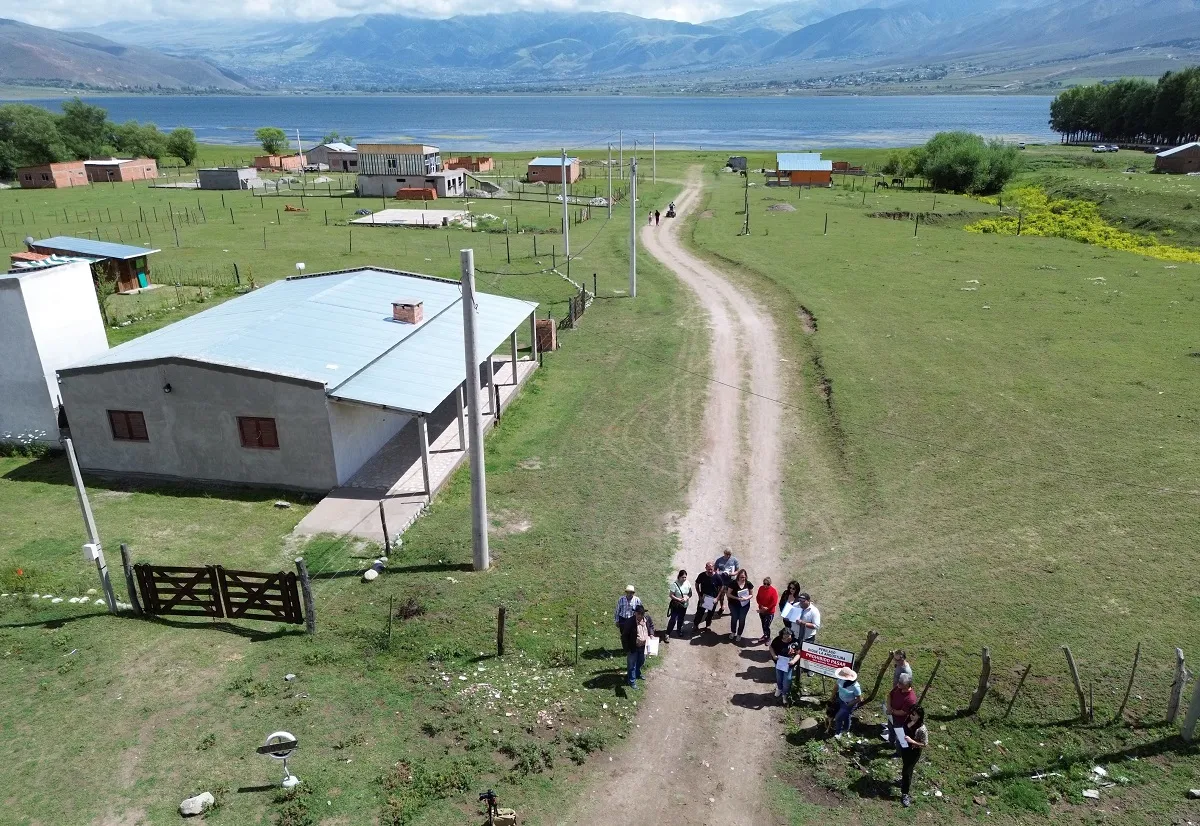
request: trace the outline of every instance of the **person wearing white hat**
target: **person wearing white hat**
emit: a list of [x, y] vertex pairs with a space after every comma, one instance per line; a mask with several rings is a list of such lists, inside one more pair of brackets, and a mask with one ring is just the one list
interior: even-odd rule
[[844, 666], [835, 672], [834, 676], [839, 682], [838, 691], [839, 707], [834, 719], [834, 735], [839, 738], [850, 731], [852, 715], [862, 702], [862, 689], [857, 680], [858, 674], [849, 666]]
[[618, 600], [614, 614], [614, 623], [619, 627], [622, 621], [632, 617], [637, 607], [642, 604], [640, 598], [636, 596], [636, 588], [631, 584], [626, 587], [625, 592]]

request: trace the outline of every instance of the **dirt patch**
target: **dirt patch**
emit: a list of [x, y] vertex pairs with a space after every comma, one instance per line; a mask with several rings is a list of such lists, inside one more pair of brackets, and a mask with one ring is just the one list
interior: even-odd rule
[[798, 791], [803, 799], [808, 803], [826, 808], [844, 810], [847, 801], [835, 791], [823, 785], [813, 777], [811, 772], [799, 771], [794, 771], [780, 778], [786, 783]]
[[714, 212], [711, 210], [705, 210], [699, 214], [699, 218], [704, 219], [712, 219], [714, 216]]
[[118, 814], [108, 813], [92, 821], [88, 826], [140, 826], [148, 822], [146, 809], [134, 808]]
[[800, 305], [798, 315], [801, 321], [803, 331], [808, 335], [815, 334], [818, 330], [816, 316], [805, 305]]
[[134, 495], [132, 491], [116, 490], [100, 490], [92, 494], [97, 500], [122, 500], [130, 498]]
[[489, 535], [500, 538], [527, 532], [532, 528], [532, 523], [525, 515], [502, 510], [493, 512], [489, 527]]
[[540, 458], [535, 456], [519, 461], [517, 467], [523, 470], [540, 470], [542, 467], [542, 462]]
[[767, 211], [774, 212], [783, 212], [785, 213], [796, 212], [796, 208], [790, 204], [786, 203], [778, 203], [768, 207]]

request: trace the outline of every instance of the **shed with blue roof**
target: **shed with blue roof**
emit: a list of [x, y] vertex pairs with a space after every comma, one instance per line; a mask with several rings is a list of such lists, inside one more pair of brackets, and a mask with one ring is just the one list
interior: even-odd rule
[[93, 277], [100, 284], [112, 284], [116, 292], [131, 292], [151, 286], [149, 256], [160, 250], [137, 246], [69, 236], [57, 236], [31, 243], [30, 249], [34, 252], [50, 255], [60, 255], [88, 259], [92, 264]]
[[573, 157], [566, 157], [565, 166], [561, 156], [540, 156], [533, 159], [528, 163], [527, 180], [531, 183], [548, 183], [561, 184], [563, 180], [565, 167], [566, 182], [571, 185], [581, 178], [581, 168], [580, 159]]
[[787, 153], [777, 153], [777, 161], [773, 180], [768, 180], [768, 185], [796, 186], [809, 186], [832, 187], [832, 178], [833, 162], [822, 158], [820, 153], [789, 152]]
[[461, 419], [458, 390], [469, 379], [489, 388], [480, 398], [493, 399], [493, 353], [508, 343], [514, 384], [530, 373], [536, 360], [518, 360], [517, 336], [523, 327], [533, 331], [535, 303], [477, 292], [477, 344], [481, 368], [468, 377], [464, 355], [462, 297], [458, 281], [373, 267], [289, 278], [256, 290], [58, 371], [59, 386], [82, 467], [101, 474], [294, 489], [323, 493], [347, 483], [367, 462], [415, 419], [415, 449], [427, 456], [431, 428], [445, 430]]

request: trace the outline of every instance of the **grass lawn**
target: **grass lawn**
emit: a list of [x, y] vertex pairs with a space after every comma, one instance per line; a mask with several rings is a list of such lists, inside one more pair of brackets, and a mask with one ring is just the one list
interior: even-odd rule
[[[656, 606], [674, 546], [666, 515], [681, 508], [704, 389], [675, 366], [705, 362], [706, 344], [690, 301], [674, 280], [643, 257], [639, 299], [625, 300], [628, 212], [619, 207], [610, 225], [596, 217], [576, 228], [574, 276], [597, 274], [600, 296], [576, 331], [567, 331], [487, 444], [493, 569], [479, 575], [470, 570], [469, 484], [461, 472], [413, 528], [382, 579], [365, 586], [355, 574], [380, 551], [331, 536], [300, 545], [288, 535], [312, 503], [274, 508], [278, 494], [90, 485], [96, 516], [113, 565], [121, 542], [129, 543], [136, 559], [166, 564], [219, 563], [269, 571], [289, 568], [300, 553], [314, 573], [319, 631], [315, 639], [276, 624], [110, 618], [99, 607], [0, 597], [0, 732], [8, 757], [0, 788], [0, 824], [71, 823], [103, 824], [175, 823], [180, 799], [207, 788], [221, 801], [207, 821], [234, 824], [458, 823], [475, 820], [477, 792], [492, 787], [535, 822], [549, 823], [579, 766], [629, 728], [634, 703], [613, 691], [619, 680], [611, 608], [626, 581], [636, 583]], [[303, 260], [308, 272], [372, 264], [457, 276], [457, 249], [474, 245], [479, 268], [520, 273], [533, 268], [532, 235], [514, 233], [511, 271], [504, 256], [504, 234], [433, 230], [355, 229], [352, 254], [346, 226], [324, 226], [322, 205], [273, 225], [274, 209], [234, 192], [236, 224], [216, 221], [219, 199], [199, 192], [210, 220], [182, 227], [180, 243], [151, 221], [166, 264], [240, 261], [261, 283], [288, 275]], [[0, 459], [0, 591], [76, 596], [97, 585], [94, 570], [81, 560], [82, 525], [63, 459]], [[93, 211], [175, 203], [198, 196], [137, 187], [40, 193], [0, 192], [0, 212], [35, 207], [48, 216], [60, 201]], [[555, 275], [479, 274], [479, 287], [532, 299], [560, 318], [574, 288]], [[278, 766], [253, 752], [268, 732], [289, 728], [303, 743], [291, 767], [305, 781], [294, 796], [277, 795]], [[207, 305], [193, 302], [109, 331], [115, 342]], [[508, 606], [508, 654], [494, 658], [496, 608]], [[544, 204], [518, 204], [522, 227], [548, 223]], [[613, 339], [661, 355], [649, 366]], [[550, 234], [539, 237], [539, 259], [549, 264]], [[674, 189], [664, 181], [650, 196], [664, 202]], [[574, 667], [578, 614], [580, 661]], [[347, 200], [339, 220], [360, 204]], [[41, 234], [68, 230], [48, 223]]]
[[[1162, 721], [1176, 648], [1200, 637], [1200, 600], [1187, 575], [1200, 539], [1200, 366], [1197, 316], [1200, 270], [1048, 238], [978, 236], [961, 231], [962, 219], [920, 225], [871, 217], [873, 211], [929, 211], [930, 193], [853, 193], [843, 190], [750, 189], [752, 236], [738, 238], [744, 194], [740, 178], [715, 173], [708, 203], [692, 226], [693, 245], [732, 270], [775, 309], [798, 380], [796, 393], [779, 412], [801, 431], [823, 434], [817, 454], [793, 462], [787, 479], [794, 573], [825, 610], [824, 643], [857, 650], [868, 628], [882, 632], [876, 651], [905, 647], [922, 683], [937, 657], [944, 663], [928, 698], [932, 746], [918, 778], [918, 809], [943, 822], [981, 817], [984, 809], [1022, 823], [1040, 813], [1087, 824], [1118, 815], [1124, 823], [1178, 823], [1200, 763]], [[864, 744], [837, 749], [792, 730], [784, 799], [824, 820], [836, 813], [867, 824], [901, 820], [893, 805], [873, 805], [897, 771], [870, 729]], [[1070, 645], [1096, 705], [1093, 726], [1063, 723], [1079, 713], [1060, 646]], [[993, 656], [992, 688], [979, 718], [956, 719], [976, 684], [984, 645]], [[1124, 724], [1111, 724], [1139, 640], [1143, 655]], [[1106, 766], [1117, 787], [1103, 789], [1100, 805], [1081, 798], [1093, 765]], [[1034, 668], [1009, 721], [999, 720], [1024, 665]], [[1122, 173], [1066, 169], [1081, 180], [1123, 187]], [[938, 195], [939, 213], [984, 206]], [[868, 689], [883, 658], [874, 652], [865, 669]], [[816, 332], [806, 332], [800, 305], [815, 317]], [[796, 212], [768, 211], [779, 200], [795, 206]], [[1037, 783], [1028, 778], [1038, 771], [1057, 773]]]

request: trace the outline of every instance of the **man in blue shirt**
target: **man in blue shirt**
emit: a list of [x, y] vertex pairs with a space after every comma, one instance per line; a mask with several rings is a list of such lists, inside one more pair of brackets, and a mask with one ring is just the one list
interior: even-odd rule
[[637, 608], [642, 605], [641, 599], [636, 596], [636, 588], [632, 585], [628, 585], [624, 594], [618, 600], [614, 615], [614, 619], [615, 625], [620, 626], [623, 620], [627, 619], [633, 616]]
[[717, 598], [718, 616], [723, 615], [725, 611], [726, 594], [729, 587], [733, 582], [739, 569], [739, 562], [733, 555], [731, 549], [726, 548], [721, 556], [716, 559], [714, 563], [721, 586]]

